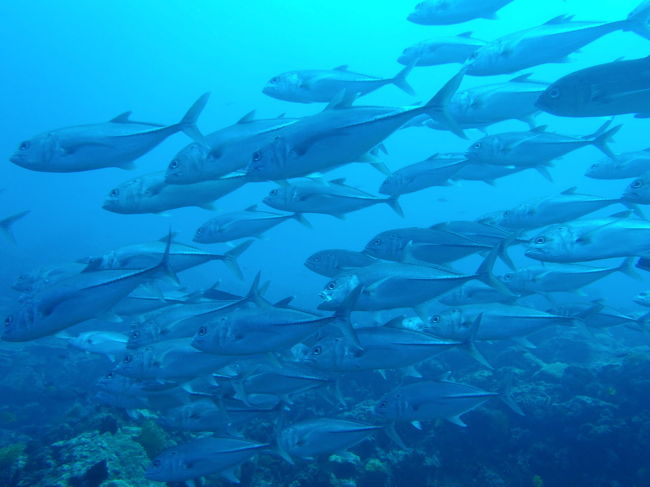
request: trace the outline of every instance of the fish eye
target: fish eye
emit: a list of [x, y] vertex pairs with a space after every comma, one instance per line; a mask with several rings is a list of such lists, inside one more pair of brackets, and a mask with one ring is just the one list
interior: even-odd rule
[[126, 355], [123, 360], [124, 363], [128, 363], [132, 362], [133, 358], [132, 355], [128, 354], [130, 355]]
[[383, 408], [387, 407], [388, 403], [386, 400], [384, 400], [379, 403], [379, 408]]
[[334, 281], [332, 281], [328, 283], [326, 287], [329, 290], [334, 290], [336, 287], [336, 282]]
[[431, 317], [431, 322], [434, 323], [438, 323], [442, 320], [441, 319], [440, 315], [435, 315]]
[[320, 257], [318, 256], [314, 256], [313, 258], [312, 256], [312, 261], [314, 262], [318, 262], [320, 261]]
[[137, 330], [136, 330], [132, 332], [131, 335], [132, 338], [138, 338], [140, 336], [140, 332]]
[[171, 169], [175, 169], [178, 168], [179, 164], [178, 160], [177, 159], [173, 159], [169, 165], [170, 170]]
[[203, 326], [199, 328], [198, 333], [199, 336], [205, 336], [207, 333], [207, 327]]
[[106, 374], [105, 378], [109, 379], [113, 379], [114, 377], [114, 376], [113, 372], [110, 372]]
[[503, 278], [505, 281], [509, 281], [512, 280], [513, 276], [513, 274], [511, 273], [506, 273], [508, 274], [504, 274]]
[[640, 188], [643, 184], [641, 179], [637, 179], [631, 183], [631, 188], [636, 189]]
[[203, 233], [203, 229], [201, 228], [200, 228], [196, 230], [196, 235], [201, 235]]
[[548, 95], [552, 98], [557, 98], [560, 96], [560, 92], [559, 88], [553, 88], [548, 91]]
[[312, 350], [312, 354], [315, 355], [320, 355], [322, 352], [322, 347], [320, 346], [315, 346]]
[[110, 196], [113, 197], [118, 197], [119, 195], [119, 189], [114, 189], [110, 192]]
[[509, 210], [505, 210], [503, 213], [504, 216], [509, 216], [511, 215], [511, 211]]
[[29, 141], [24, 141], [26, 142], [22, 142], [19, 147], [19, 150], [24, 151], [30, 148], [30, 144], [31, 145]]
[[260, 161], [262, 158], [262, 153], [259, 151], [255, 151], [252, 156], [252, 160], [255, 162]]
[[534, 243], [540, 245], [545, 243], [546, 242], [546, 238], [544, 236], [540, 236], [535, 239]]
[[475, 149], [480, 149], [482, 145], [480, 142], [476, 142], [478, 143], [473, 144], [472, 148]]
[[275, 76], [277, 77], [273, 77], [270, 81], [272, 83], [277, 83], [279, 81], [279, 77]]
[[5, 318], [4, 322], [5, 326], [9, 326], [13, 321], [13, 315], [9, 315]]
[[277, 194], [278, 196], [279, 191], [278, 189], [274, 189], [270, 191], [270, 195], [276, 196]]
[[373, 239], [372, 245], [376, 246], [380, 246], [382, 243], [382, 239], [378, 238], [374, 240]]
[[155, 459], [152, 463], [153, 466], [156, 467], [160, 467], [161, 465], [161, 460], [159, 459]]

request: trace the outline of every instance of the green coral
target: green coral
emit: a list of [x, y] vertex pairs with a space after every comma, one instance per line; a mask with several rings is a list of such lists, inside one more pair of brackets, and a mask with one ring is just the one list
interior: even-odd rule
[[167, 444], [167, 436], [164, 430], [153, 421], [149, 420], [143, 424], [138, 435], [132, 438], [144, 448], [149, 458], [153, 458], [166, 448]]
[[26, 447], [25, 443], [15, 443], [4, 447], [0, 449], [0, 471], [6, 470], [12, 467], [19, 459], [24, 452]]
[[542, 477], [538, 475], [534, 475], [532, 481], [534, 487], [543, 487], [544, 485], [544, 483]]

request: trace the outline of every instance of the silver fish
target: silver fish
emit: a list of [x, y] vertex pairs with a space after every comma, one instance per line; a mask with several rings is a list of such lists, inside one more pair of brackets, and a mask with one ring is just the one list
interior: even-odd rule
[[405, 194], [414, 192], [434, 186], [446, 186], [450, 184], [450, 180], [461, 168], [469, 163], [462, 154], [436, 154], [420, 162], [403, 167], [394, 172], [385, 179], [379, 189], [380, 193], [396, 197]]
[[276, 226], [290, 219], [294, 219], [309, 227], [309, 224], [300, 213], [285, 215], [258, 210], [256, 204], [243, 211], [226, 213], [211, 219], [207, 221], [197, 229], [193, 241], [201, 243], [212, 243], [227, 242], [238, 239], [254, 237], [259, 238], [267, 231]]
[[426, 421], [440, 419], [445, 419], [454, 424], [465, 427], [466, 425], [461, 418], [462, 415], [480, 406], [491, 398], [497, 397], [501, 399], [518, 414], [523, 414], [507, 392], [502, 394], [486, 391], [469, 385], [451, 382], [420, 381], [415, 383], [399, 387], [387, 394], [379, 401], [374, 410], [375, 414], [387, 419], [395, 421], [410, 421], [419, 426], [419, 421]]
[[394, 369], [408, 367], [428, 359], [441, 352], [461, 345], [465, 342], [454, 340], [445, 340], [411, 330], [394, 326], [390, 323], [384, 326], [359, 328], [355, 330], [360, 345], [352, 344], [340, 337], [325, 337], [312, 346], [303, 361], [312, 367], [329, 372], [349, 372], [384, 369]]
[[543, 266], [520, 269], [500, 276], [501, 281], [514, 293], [523, 296], [535, 293], [564, 292], [575, 292], [585, 286], [618, 272], [634, 277], [633, 264], [633, 258], [627, 258], [619, 265], [606, 268], [582, 265], [574, 265], [566, 264], [554, 266]]
[[[141, 269], [152, 265], [159, 260], [165, 249], [165, 244], [160, 241], [129, 245], [112, 250], [100, 256], [86, 258], [87, 265], [84, 272], [114, 269]], [[251, 245], [252, 241], [248, 241], [240, 244], [223, 254], [218, 254], [200, 249], [184, 244], [173, 242], [169, 250], [169, 266], [177, 273], [202, 264], [213, 261], [223, 261], [232, 271], [235, 275], [241, 278], [242, 274], [237, 262], [238, 257]]]
[[569, 117], [595, 117], [634, 113], [641, 118], [650, 117], [650, 76], [648, 72], [650, 65], [650, 56], [642, 59], [612, 62], [595, 66], [574, 72], [561, 78], [548, 87], [540, 96], [537, 102], [538, 108], [555, 115]]
[[316, 180], [308, 180], [290, 184], [273, 190], [263, 199], [264, 203], [276, 209], [297, 213], [318, 213], [332, 215], [342, 219], [346, 213], [359, 210], [377, 204], [387, 204], [402, 217], [403, 213], [396, 197], [382, 198], [377, 197], [346, 184], [344, 178], [330, 181]]
[[640, 256], [650, 256], [650, 224], [646, 221], [613, 216], [609, 218], [593, 220], [580, 220], [565, 224], [560, 224], [551, 226], [542, 231], [531, 240], [526, 251], [526, 256], [538, 260], [550, 262], [579, 262], [617, 257]]
[[495, 224], [502, 227], [520, 230], [525, 230], [574, 220], [588, 214], [618, 203], [625, 203], [619, 198], [605, 198], [591, 195], [576, 193], [576, 188], [572, 187], [557, 195], [526, 203], [522, 203], [511, 209], [500, 212], [494, 220]]
[[473, 323], [480, 315], [480, 325], [475, 333], [474, 340], [479, 341], [485, 341], [519, 339], [549, 326], [572, 326], [576, 323], [573, 318], [553, 314], [522, 306], [491, 303], [487, 304], [460, 306], [432, 315], [428, 323], [424, 325], [422, 331], [442, 338], [457, 340], [467, 340]]
[[80, 333], [78, 336], [65, 336], [59, 335], [59, 337], [64, 337], [68, 343], [70, 347], [83, 351], [103, 355], [112, 360], [118, 355], [125, 351], [128, 337], [121, 333], [106, 331], [92, 331]]
[[547, 132], [544, 126], [525, 132], [511, 132], [486, 136], [472, 144], [465, 153], [467, 159], [476, 163], [506, 166], [543, 168], [548, 166], [550, 162], [575, 150], [591, 145], [596, 147], [608, 156], [615, 157], [607, 145], [608, 140], [620, 129], [621, 125], [608, 129], [611, 122], [606, 122], [597, 131], [590, 135], [582, 137], [573, 137]]
[[131, 378], [156, 381], [183, 380], [189, 380], [204, 374], [211, 373], [232, 362], [233, 358], [204, 353], [191, 346], [191, 338], [182, 338], [159, 342], [132, 350], [127, 350], [115, 364], [114, 372]]
[[289, 462], [293, 464], [293, 458], [310, 459], [317, 456], [344, 450], [357, 444], [383, 427], [358, 423], [351, 421], [332, 418], [315, 418], [298, 422], [279, 431], [277, 442], [281, 455]]
[[554, 18], [541, 25], [506, 35], [488, 43], [470, 56], [467, 65], [467, 74], [479, 76], [506, 74], [548, 63], [564, 62], [569, 55], [606, 34], [619, 30], [632, 31], [644, 37], [650, 38], [646, 22], [649, 12], [634, 10], [626, 20], [607, 23], [581, 22], [573, 21], [571, 16], [562, 15]]
[[362, 96], [378, 89], [386, 85], [393, 84], [410, 95], [416, 95], [406, 79], [413, 66], [409, 64], [392, 78], [379, 78], [349, 71], [347, 65], [339, 66], [330, 70], [300, 70], [286, 72], [270, 78], [262, 92], [274, 98], [291, 102], [308, 103], [320, 102], [329, 103], [343, 92], [352, 95]]
[[486, 42], [472, 37], [473, 32], [466, 32], [456, 36], [438, 37], [420, 42], [404, 49], [398, 60], [399, 63], [407, 66], [413, 64], [416, 66], [428, 66], [452, 63], [464, 63], [472, 53], [485, 44]]
[[642, 151], [631, 152], [619, 154], [616, 154], [614, 159], [609, 157], [605, 158], [589, 167], [585, 176], [596, 179], [622, 179], [640, 177], [650, 170], [650, 148]]
[[218, 473], [229, 480], [240, 483], [232, 469], [251, 458], [261, 450], [270, 445], [241, 439], [209, 437], [192, 440], [166, 450], [155, 458], [145, 472], [145, 477], [150, 480], [154, 480], [162, 482], [183, 482], [207, 475]]
[[[450, 115], [462, 129], [476, 128], [480, 129], [507, 120], [521, 120], [534, 129], [533, 115], [539, 111], [536, 102], [548, 84], [543, 82], [530, 80], [530, 72], [516, 77], [505, 83], [497, 83], [479, 86], [458, 92], [451, 98], [448, 109]], [[447, 130], [433, 119], [420, 117], [412, 122], [422, 119], [422, 125], [438, 130]]]
[[235, 176], [183, 185], [169, 184], [165, 183], [165, 172], [156, 172], [128, 180], [111, 190], [106, 197], [102, 207], [110, 212], [126, 214], [162, 213], [172, 209], [190, 206], [195, 206], [210, 210], [214, 209], [212, 203], [216, 200], [244, 185], [247, 181], [241, 176]]
[[308, 257], [305, 262], [305, 266], [314, 272], [328, 277], [332, 277], [344, 271], [352, 268], [363, 267], [375, 263], [375, 259], [363, 253], [353, 251], [338, 249], [330, 249], [317, 252]]
[[425, 25], [446, 25], [460, 23], [472, 20], [478, 18], [494, 19], [497, 11], [513, 0], [486, 0], [479, 2], [472, 0], [424, 0], [416, 5], [414, 11], [408, 15], [408, 20], [415, 23]]
[[384, 231], [373, 237], [365, 246], [364, 253], [376, 258], [398, 262], [445, 264], [485, 250], [491, 250], [494, 246], [476, 241], [459, 233], [447, 231], [443, 228], [422, 228], [412, 227]]
[[83, 171], [107, 167], [119, 167], [127, 169], [133, 168], [133, 161], [150, 151], [168, 137], [178, 132], [182, 131], [202, 143], [203, 138], [196, 126], [196, 121], [206, 104], [209, 94], [204, 94], [192, 106], [179, 123], [167, 126], [136, 122], [129, 120], [130, 112], [124, 113], [105, 123], [70, 127], [47, 132], [21, 143], [17, 151], [10, 158], [11, 162], [25, 168], [37, 171], [54, 172], [70, 172]]

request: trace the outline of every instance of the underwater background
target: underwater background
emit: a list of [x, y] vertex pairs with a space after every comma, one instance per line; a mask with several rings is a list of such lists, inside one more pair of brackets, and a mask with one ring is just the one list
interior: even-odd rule
[[[457, 25], [419, 25], [405, 20], [415, 5], [405, 1], [282, 1], [152, 0], [100, 2], [27, 0], [0, 5], [3, 71], [0, 151], [8, 159], [0, 168], [0, 218], [27, 210], [31, 212], [11, 228], [16, 241], [0, 241], [0, 310], [6, 315], [20, 296], [12, 287], [17, 276], [40, 267], [101, 255], [113, 248], [165, 238], [170, 227], [179, 241], [190, 243], [198, 226], [219, 212], [237, 211], [259, 203], [277, 185], [273, 182], [253, 182], [217, 200], [215, 212], [195, 207], [175, 209], [163, 214], [118, 214], [101, 209], [106, 193], [128, 178], [167, 168], [175, 153], [191, 142], [185, 134], [176, 133], [136, 161], [136, 169], [105, 168], [94, 171], [63, 173], [29, 171], [8, 161], [20, 141], [53, 128], [106, 121], [130, 109], [134, 120], [173, 124], [202, 93], [211, 92], [210, 101], [197, 122], [203, 134], [234, 123], [253, 109], [259, 118], [309, 116], [325, 105], [292, 103], [268, 97], [261, 90], [275, 74], [298, 69], [330, 69], [343, 64], [357, 72], [392, 78], [403, 66], [395, 62], [404, 48], [434, 35], [453, 36], [470, 30], [477, 39], [493, 39], [567, 13], [586, 21], [613, 21], [625, 18], [638, 2], [629, 0], [615, 2], [575, 0], [515, 0], [499, 10], [496, 20], [480, 19]], [[398, 425], [405, 449], [380, 432], [351, 448], [352, 453], [288, 463], [274, 454], [261, 454], [243, 465], [241, 485], [474, 486], [509, 486], [640, 487], [650, 485], [650, 433], [648, 333], [646, 325], [595, 330], [547, 328], [529, 337], [536, 349], [500, 342], [481, 346], [493, 369], [486, 368], [457, 350], [446, 352], [423, 365], [421, 375], [435, 381], [451, 370], [453, 380], [491, 391], [502, 390], [508, 374], [512, 375], [512, 395], [526, 415], [518, 416], [494, 400], [466, 415], [466, 429], [446, 422], [428, 422], [419, 430], [407, 424]], [[0, 342], [0, 486], [132, 486], [164, 484], [143, 478], [148, 465], [163, 449], [193, 438], [192, 433], [171, 431], [157, 424], [155, 414], [135, 415], [93, 400], [95, 383], [113, 367], [110, 358], [69, 348], [64, 340], [51, 336], [28, 342]], [[239, 280], [222, 263], [209, 263], [183, 272], [179, 279], [187, 290], [206, 288], [219, 280], [219, 289], [244, 296], [257, 272], [270, 283], [265, 296], [271, 303], [290, 295], [300, 309], [316, 310], [326, 278], [308, 270], [303, 261], [321, 249], [361, 250], [374, 235], [391, 228], [426, 226], [445, 221], [472, 220], [577, 186], [582, 193], [618, 198], [630, 181], [587, 179], [585, 170], [604, 155], [593, 146], [567, 154], [550, 169], [553, 181], [530, 169], [498, 179], [495, 185], [465, 180], [401, 196], [404, 219], [384, 205], [375, 205], [339, 218], [321, 214], [307, 215], [312, 229], [291, 220], [270, 230], [238, 259], [245, 279]], [[346, 405], [325, 406], [313, 391], [294, 399], [282, 415], [282, 424], [316, 415], [338, 416], [374, 424], [371, 408], [384, 393], [409, 380], [393, 369], [385, 375], [366, 372], [339, 383]], [[485, 135], [468, 128], [468, 142], [447, 131], [411, 126], [388, 137], [381, 159], [392, 172], [437, 153], [464, 152], [471, 142]], [[616, 31], [599, 38], [571, 56], [570, 62], [533, 67], [534, 78], [551, 82], [568, 73], [597, 64], [648, 56], [648, 41], [630, 32]], [[416, 97], [389, 85], [370, 93], [356, 104], [398, 107], [423, 103], [460, 69], [458, 63], [414, 68], [408, 79]], [[615, 273], [575, 293], [593, 300], [602, 299], [625, 314], [644, 311], [632, 298], [648, 287], [648, 274], [640, 269], [640, 280]], [[623, 126], [609, 146], [617, 153], [647, 148], [647, 120], [622, 114], [614, 122]], [[385, 176], [366, 164], [348, 164], [328, 172], [326, 179], [345, 178], [346, 183], [375, 195]], [[556, 133], [579, 136], [594, 133], [606, 118], [563, 118], [540, 112], [534, 122]], [[245, 426], [243, 437], [273, 444], [278, 419], [268, 417]], [[513, 78], [508, 75], [464, 78], [462, 89]], [[505, 121], [485, 129], [489, 134], [528, 129], [519, 121]], [[509, 252], [518, 267], [536, 263], [523, 257], [523, 248], [514, 245]], [[482, 262], [476, 254], [458, 266], [469, 272]], [[221, 254], [231, 248], [224, 244], [196, 245]], [[198, 485], [226, 485], [229, 481], [210, 476]], [[96, 330], [98, 325], [86, 323], [65, 332]], [[102, 323], [103, 329], [128, 330], [126, 324]], [[494, 274], [504, 274], [508, 267], [497, 261]], [[611, 207], [596, 213], [603, 217], [616, 211]], [[401, 313], [387, 312], [384, 321]]]

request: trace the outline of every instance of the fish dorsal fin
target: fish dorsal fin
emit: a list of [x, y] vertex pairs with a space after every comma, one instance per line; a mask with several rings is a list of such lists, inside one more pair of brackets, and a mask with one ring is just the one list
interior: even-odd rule
[[345, 178], [338, 178], [329, 181], [330, 184], [339, 185], [345, 185]]
[[573, 18], [573, 15], [568, 15], [564, 14], [553, 18], [543, 24], [544, 25], [557, 25], [566, 23], [570, 22]]
[[572, 195], [576, 194], [576, 191], [577, 187], [575, 186], [573, 186], [561, 192], [562, 195]]
[[548, 126], [546, 125], [539, 125], [541, 126], [537, 126], [531, 129], [530, 132], [535, 133], [541, 133], [545, 132]]
[[522, 83], [525, 82], [529, 82], [529, 77], [530, 77], [532, 73], [525, 73], [510, 79], [510, 82], [518, 82]]
[[110, 120], [110, 122], [115, 123], [129, 123], [130, 119], [129, 118], [132, 112], [131, 111], [127, 111], [125, 112], [120, 114]]
[[356, 100], [357, 94], [348, 90], [343, 89], [339, 92], [329, 103], [324, 110], [329, 110], [349, 108], [354, 102]]
[[257, 212], [257, 204], [255, 204], [250, 206], [245, 209], [246, 212]]
[[241, 124], [248, 123], [254, 121], [255, 116], [256, 112], [255, 110], [252, 110], [246, 114], [237, 121], [237, 124]]
[[468, 31], [461, 33], [456, 36], [458, 37], [465, 38], [469, 39], [472, 38], [473, 34], [473, 32], [471, 31]]
[[349, 65], [340, 65], [335, 67], [334, 66], [333, 70], [338, 71], [348, 71], [349, 67]]

